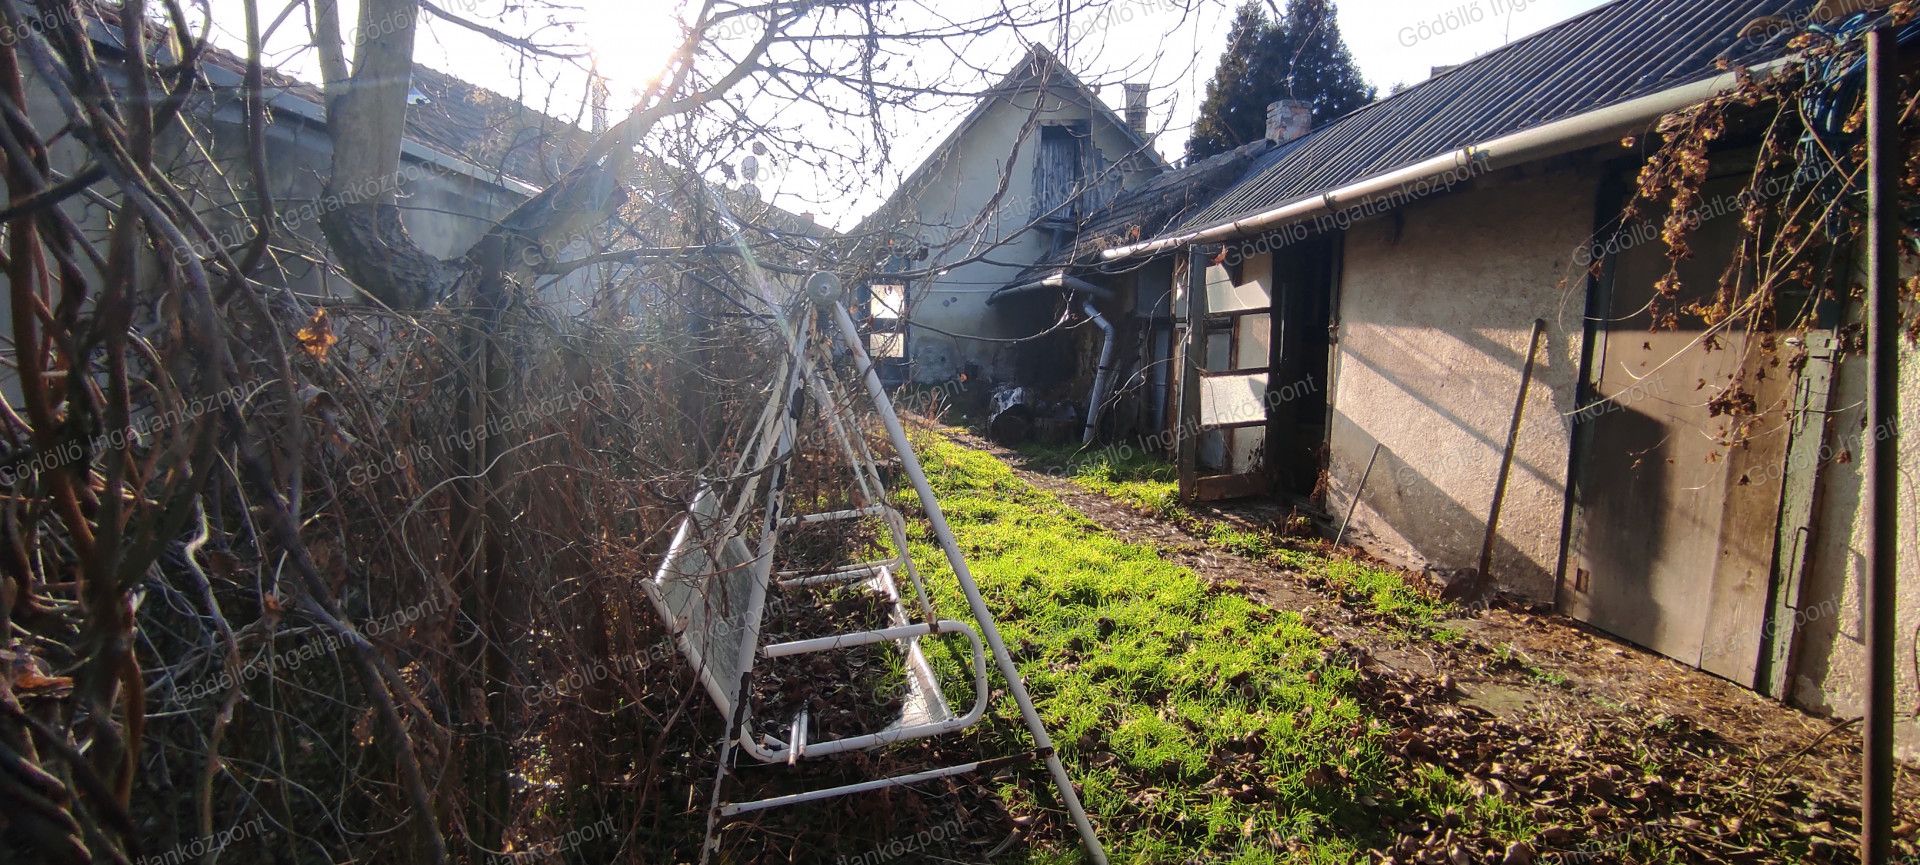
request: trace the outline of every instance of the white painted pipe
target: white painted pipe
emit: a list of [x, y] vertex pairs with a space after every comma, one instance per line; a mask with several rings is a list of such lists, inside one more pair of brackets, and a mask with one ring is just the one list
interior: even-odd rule
[[[1668, 114], [1737, 89], [1741, 78], [1734, 71], [1489, 140], [1237, 220], [1182, 234], [1110, 249], [1101, 254], [1108, 261], [1161, 253], [1193, 244], [1218, 242], [1284, 226], [1319, 214], [1338, 211], [1408, 186], [1467, 171], [1492, 171], [1571, 152], [1619, 138], [1623, 134]], [[1794, 60], [1783, 57], [1750, 70], [1756, 78]]]
[[802, 570], [782, 571], [777, 574], [783, 585], [823, 585], [836, 582], [850, 582], [871, 577], [900, 564], [898, 557], [845, 566], [821, 573], [815, 573]]
[[[723, 704], [730, 709], [727, 734], [722, 744], [712, 791], [701, 862], [705, 865], [717, 849], [721, 799], [737, 743], [752, 753], [750, 738], [749, 680], [759, 640], [762, 618], [773, 571], [774, 552], [780, 534], [785, 485], [790, 475], [797, 425], [794, 412], [786, 412], [778, 421], [777, 440], [771, 465], [761, 536], [752, 569], [744, 625], [736, 669], [742, 671], [737, 682], [725, 683], [735, 689], [733, 700]], [[792, 395], [804, 382], [807, 347], [812, 328], [800, 327], [804, 305], [796, 305], [794, 322], [782, 322], [787, 328], [789, 356], [780, 386]]]
[[923, 621], [932, 622], [937, 618], [914, 561], [908, 551], [909, 543], [903, 518], [892, 508], [886, 505], [885, 485], [879, 474], [876, 462], [856, 419], [849, 417], [822, 370], [810, 366], [806, 379], [820, 404], [822, 412], [856, 479], [862, 504], [875, 511], [885, 521], [920, 606]]
[[[984, 716], [990, 692], [984, 653], [980, 637], [962, 622], [944, 621], [930, 634], [940, 636], [958, 634], [966, 638], [970, 647], [975, 693], [974, 702], [965, 714], [930, 723], [907, 726], [893, 726], [879, 732], [832, 740], [808, 742], [805, 747], [809, 757], [822, 757], [937, 736], [959, 731], [975, 724]], [[868, 632], [860, 635], [847, 635], [863, 642], [842, 641], [844, 637], [832, 637], [792, 644], [778, 644], [782, 656], [879, 642], [875, 635], [884, 632]], [[776, 747], [768, 749], [744, 733], [737, 744], [755, 760], [770, 764], [790, 761], [793, 745], [775, 742]], [[891, 639], [917, 640], [930, 635], [928, 625], [912, 625], [888, 630], [893, 633]], [[777, 647], [768, 647], [769, 656]], [[820, 645], [838, 642], [837, 646]]]
[[903, 470], [916, 490], [928, 520], [966, 596], [972, 613], [1005, 679], [1038, 751], [1046, 755], [1045, 761], [1055, 786], [1081, 837], [1085, 849], [1093, 865], [1107, 865], [1108, 859], [1096, 836], [1071, 779], [1066, 772], [1018, 671], [987, 607], [900, 420], [862, 342], [861, 333], [844, 306], [839, 304], [836, 296], [816, 291], [814, 296], [829, 307], [887, 431], [901, 458]]
[[778, 658], [850, 648], [891, 641], [903, 641], [924, 636], [936, 636], [944, 632], [959, 632], [967, 629], [966, 625], [956, 621], [944, 620], [934, 625], [917, 624], [775, 644], [765, 647], [763, 654], [769, 658]]
[[972, 773], [982, 767], [983, 761], [969, 763], [926, 771], [914, 774], [820, 790], [787, 795], [763, 800], [725, 805], [721, 811], [724, 816], [730, 817], [859, 793], [877, 791]]
[[784, 518], [781, 522], [783, 528], [873, 517], [882, 516], [884, 512], [883, 506], [875, 505], [859, 508]]

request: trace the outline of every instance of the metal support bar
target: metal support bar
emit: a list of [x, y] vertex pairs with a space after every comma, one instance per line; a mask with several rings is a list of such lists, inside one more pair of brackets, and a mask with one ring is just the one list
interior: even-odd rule
[[1200, 389], [1205, 356], [1207, 323], [1206, 272], [1211, 252], [1196, 245], [1189, 253], [1186, 304], [1186, 331], [1180, 366], [1181, 382], [1179, 408], [1175, 424], [1179, 486], [1178, 493], [1181, 501], [1192, 502], [1198, 497], [1198, 456], [1201, 410]]
[[831, 380], [821, 372], [831, 369], [831, 357], [820, 367], [811, 369], [808, 381], [821, 405], [822, 411], [843, 453], [853, 467], [858, 486], [867, 504], [880, 508], [899, 557], [903, 564], [920, 608], [923, 621], [932, 622], [938, 618], [915, 563], [908, 551], [909, 541], [904, 520], [896, 510], [886, 506], [885, 483], [879, 475], [877, 464], [856, 419], [849, 416], [850, 400], [844, 401], [837, 396]]
[[926, 636], [937, 636], [943, 633], [954, 633], [969, 630], [965, 624], [950, 620], [944, 620], [933, 625], [919, 624], [768, 645], [762, 652], [768, 658], [779, 658], [862, 646], [891, 641], [899, 641]]
[[831, 522], [882, 516], [888, 510], [880, 504], [861, 508], [784, 518], [781, 522], [783, 529], [803, 525], [813, 525]]
[[1868, 142], [1868, 353], [1870, 372], [1869, 415], [1868, 560], [1865, 613], [1868, 672], [1867, 706], [1864, 726], [1861, 855], [1863, 865], [1886, 865], [1891, 856], [1893, 834], [1896, 604], [1897, 530], [1897, 401], [1899, 301], [1899, 179], [1903, 161], [1896, 102], [1897, 42], [1892, 31], [1883, 26], [1868, 33], [1866, 40], [1867, 68], [1866, 119]]
[[989, 771], [1037, 756], [1037, 751], [1011, 757], [978, 761], [891, 778], [793, 794], [762, 800], [724, 805], [721, 809], [722, 816], [730, 817], [831, 798], [900, 787], [981, 771]]
[[707, 862], [719, 843], [716, 834], [720, 815], [718, 810], [733, 758], [735, 743], [744, 738], [749, 725], [750, 675], [759, 640], [761, 624], [773, 566], [774, 549], [779, 538], [785, 485], [790, 475], [791, 461], [797, 430], [797, 419], [804, 406], [804, 375], [808, 342], [812, 329], [794, 325], [805, 320], [796, 313], [795, 319], [781, 322], [787, 333], [790, 358], [786, 366], [787, 374], [778, 385], [794, 396], [792, 407], [778, 419], [777, 441], [768, 464], [772, 468], [767, 481], [767, 497], [758, 549], [754, 563], [737, 669], [741, 671], [735, 692], [727, 734], [722, 744], [710, 804], [706, 838], [702, 851], [702, 863]]
[[[930, 723], [894, 727], [875, 733], [839, 739], [805, 743], [806, 757], [820, 757], [942, 735], [970, 727], [985, 715], [989, 693], [985, 653], [979, 636], [962, 622], [943, 621], [935, 635], [959, 634], [969, 642], [974, 676], [975, 701], [966, 714]], [[765, 763], [789, 762], [792, 746], [772, 741], [760, 744], [743, 736], [739, 744], [755, 760]], [[794, 644], [782, 644], [782, 654], [798, 654], [810, 651], [825, 651], [835, 646], [793, 648]], [[915, 625], [894, 631], [909, 630], [908, 640], [930, 636], [926, 625]], [[881, 641], [867, 638], [863, 643], [844, 643], [841, 647]], [[833, 642], [839, 638], [829, 637], [807, 643]], [[880, 632], [869, 632], [858, 636], [867, 637]]]
[[931, 527], [942, 548], [969, 603], [970, 609], [1005, 679], [1038, 749], [1046, 753], [1046, 766], [1077, 829], [1090, 860], [1096, 865], [1107, 865], [1107, 857], [1094, 832], [1073, 783], [1052, 746], [1052, 742], [980, 592], [921, 465], [873, 363], [864, 348], [859, 330], [847, 310], [834, 299], [821, 299], [829, 307], [873, 401], [878, 414], [898, 452], [905, 472], [917, 493]]
[[1361, 475], [1335, 539], [1335, 547], [1341, 546], [1361, 499], [1362, 495], [1384, 445], [1376, 442], [1365, 469]]
[[894, 558], [841, 567], [831, 571], [815, 574], [804, 571], [781, 571], [778, 575], [783, 586], [807, 586], [851, 582], [869, 578], [899, 565], [899, 559]]
[[792, 741], [789, 750], [787, 762], [789, 766], [797, 765], [799, 761], [805, 757], [806, 749], [808, 742], [808, 730], [810, 722], [810, 715], [807, 709], [803, 707], [795, 717], [791, 734]]

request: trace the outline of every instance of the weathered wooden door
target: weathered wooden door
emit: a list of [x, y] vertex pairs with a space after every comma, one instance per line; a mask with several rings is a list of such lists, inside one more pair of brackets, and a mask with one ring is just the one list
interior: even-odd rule
[[1269, 493], [1270, 480], [1264, 464], [1269, 418], [1273, 322], [1271, 270], [1265, 257], [1248, 261], [1241, 280], [1233, 279], [1228, 268], [1195, 255], [1187, 292], [1186, 315], [1199, 325], [1190, 328], [1187, 350], [1186, 386], [1192, 388], [1194, 399], [1183, 399], [1180, 434], [1182, 495], [1191, 500], [1207, 501]]
[[[1691, 242], [1695, 255], [1681, 266], [1682, 290], [1678, 296], [1659, 295], [1654, 286], [1669, 271], [1665, 245], [1657, 241], [1633, 245], [1614, 256], [1592, 348], [1587, 405], [1576, 415], [1578, 450], [1573, 531], [1561, 593], [1563, 610], [1595, 627], [1744, 685], [1755, 685], [1765, 631], [1788, 434], [1785, 411], [1794, 373], [1776, 359], [1769, 336], [1732, 328], [1712, 332], [1681, 309], [1714, 294], [1733, 248], [1738, 212], [1703, 224]], [[1678, 326], [1654, 327], [1656, 319], [1678, 311]]]

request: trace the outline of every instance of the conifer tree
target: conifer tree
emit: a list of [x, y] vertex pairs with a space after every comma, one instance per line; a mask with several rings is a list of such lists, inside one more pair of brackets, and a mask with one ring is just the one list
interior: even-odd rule
[[1374, 100], [1376, 92], [1361, 75], [1340, 34], [1335, 6], [1331, 0], [1290, 0], [1281, 21], [1271, 21], [1258, 0], [1250, 0], [1239, 9], [1227, 39], [1229, 45], [1210, 83], [1187, 152], [1190, 160], [1206, 158], [1260, 138], [1265, 134], [1267, 105], [1287, 97], [1312, 104], [1316, 126], [1331, 121]]

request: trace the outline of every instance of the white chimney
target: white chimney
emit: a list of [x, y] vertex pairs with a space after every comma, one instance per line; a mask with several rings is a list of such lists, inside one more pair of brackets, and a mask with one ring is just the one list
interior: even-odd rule
[[1311, 104], [1300, 100], [1284, 99], [1270, 104], [1267, 111], [1266, 138], [1273, 143], [1282, 144], [1301, 138], [1313, 129], [1313, 110]]
[[1142, 83], [1123, 84], [1125, 96], [1125, 121], [1132, 129], [1144, 136], [1148, 133], [1149, 110], [1147, 106], [1150, 85]]
[[597, 135], [606, 133], [610, 127], [609, 117], [610, 111], [611, 93], [606, 79], [599, 75], [596, 68], [590, 75], [591, 93], [591, 131]]

